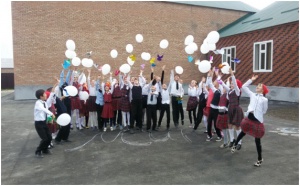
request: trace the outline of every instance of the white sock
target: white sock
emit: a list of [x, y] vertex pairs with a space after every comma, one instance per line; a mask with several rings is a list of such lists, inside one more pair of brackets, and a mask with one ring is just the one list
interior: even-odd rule
[[[241, 129], [237, 130], [236, 131], [237, 136], [241, 133]], [[241, 145], [242, 141], [242, 139], [237, 143]]]
[[207, 117], [205, 116], [203, 116], [203, 123], [207, 131]]
[[122, 110], [122, 115], [123, 125], [125, 128], [127, 124], [126, 121], [126, 112], [123, 112]]
[[224, 129], [222, 130], [223, 132], [224, 144], [228, 144], [228, 137], [227, 132], [228, 134], [228, 129]]
[[234, 138], [234, 129], [228, 129], [229, 131], [230, 142], [233, 142]]

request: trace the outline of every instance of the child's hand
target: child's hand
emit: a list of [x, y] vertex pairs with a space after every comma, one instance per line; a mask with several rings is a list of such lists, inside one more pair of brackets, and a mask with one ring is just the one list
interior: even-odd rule
[[162, 68], [162, 70], [164, 70], [166, 65], [163, 65]]
[[52, 113], [52, 118], [55, 119], [55, 115], [53, 114]]
[[255, 81], [258, 77], [258, 75], [253, 75], [251, 79], [253, 81]]
[[234, 74], [231, 67], [229, 68], [229, 72], [233, 77]]
[[202, 83], [204, 83], [206, 79], [205, 77], [202, 77]]

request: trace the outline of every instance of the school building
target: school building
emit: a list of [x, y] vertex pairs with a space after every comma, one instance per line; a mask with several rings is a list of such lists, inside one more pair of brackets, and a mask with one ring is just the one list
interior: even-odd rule
[[[218, 50], [223, 47], [227, 53], [223, 55], [214, 55], [214, 66], [224, 61], [238, 58], [242, 61], [234, 67], [236, 71], [236, 77], [245, 82], [253, 73], [257, 73], [260, 77], [254, 84], [262, 82], [270, 86], [270, 99], [287, 101], [298, 102], [299, 51], [298, 44], [299, 22], [298, 2], [276, 2], [263, 10], [259, 11], [241, 2], [234, 1], [228, 2], [193, 1], [175, 2], [118, 2], [100, 1], [56, 2], [12, 1], [12, 16], [13, 36], [15, 100], [35, 99], [34, 92], [40, 88], [47, 88], [54, 84], [54, 76], [59, 77], [65, 57], [66, 42], [69, 38], [76, 42], [76, 54], [81, 59], [85, 57], [86, 52], [93, 51], [92, 59], [99, 65], [110, 64], [114, 72], [120, 65], [125, 63], [129, 54], [125, 50], [126, 44], [132, 44], [134, 48], [133, 53], [137, 56], [137, 60], [133, 66], [133, 75], [138, 74], [141, 64], [145, 64], [144, 75], [150, 78], [150, 63], [141, 59], [141, 52], [148, 52], [154, 57], [158, 54], [165, 56], [161, 62], [156, 61], [155, 74], [160, 75], [162, 66], [166, 65], [165, 83], [169, 81], [169, 71], [177, 66], [182, 66], [184, 71], [181, 76], [186, 88], [192, 79], [199, 80], [205, 75], [199, 72], [197, 65], [188, 62], [185, 50], [184, 40], [187, 35], [193, 35], [199, 48], [209, 32], [215, 30], [219, 32], [221, 37], [217, 45]], [[167, 39], [170, 46], [166, 49], [160, 49], [159, 44], [162, 39]], [[206, 55], [201, 55], [199, 51], [192, 56], [195, 58], [208, 59], [212, 52]], [[135, 34], [142, 34], [145, 40], [141, 43], [136, 43]], [[110, 56], [111, 49], [117, 49], [118, 57], [114, 59]], [[93, 67], [92, 77], [100, 73]], [[276, 10], [269, 8], [279, 3]], [[269, 9], [270, 17], [263, 12]]]

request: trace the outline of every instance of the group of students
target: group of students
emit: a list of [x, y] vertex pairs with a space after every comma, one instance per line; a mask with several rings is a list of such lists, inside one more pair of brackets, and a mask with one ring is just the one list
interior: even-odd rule
[[[161, 126], [162, 120], [166, 111], [167, 118], [166, 129], [170, 131], [170, 103], [172, 106], [173, 125], [177, 128], [179, 125], [179, 115], [181, 115], [182, 126], [184, 124], [182, 100], [184, 92], [180, 75], [171, 70], [169, 84], [164, 83], [164, 67], [163, 65], [161, 77], [154, 75], [153, 67], [149, 84], [141, 69], [139, 76], [131, 77], [131, 73], [127, 74], [120, 74], [118, 79], [112, 79], [112, 72], [108, 81], [104, 82], [105, 76], [99, 76], [91, 80], [91, 69], [88, 70], [88, 77], [86, 78], [84, 73], [78, 74], [78, 72], [69, 70], [64, 82], [64, 70], [60, 73], [60, 78], [54, 86], [51, 91], [47, 93], [43, 90], [36, 91], [37, 100], [34, 111], [35, 126], [38, 133], [42, 140], [36, 151], [36, 157], [42, 157], [42, 154], [50, 154], [48, 147], [51, 143], [52, 137], [46, 123], [47, 114], [54, 118], [63, 113], [68, 113], [71, 117], [75, 112], [76, 118], [76, 129], [81, 130], [84, 128], [89, 128], [88, 120], [90, 120], [90, 128], [106, 131], [109, 123], [110, 130], [113, 131], [118, 127], [125, 132], [128, 131], [133, 135], [135, 126], [137, 130], [143, 131], [144, 117], [146, 112], [146, 128], [147, 132], [157, 131]], [[212, 122], [214, 126], [217, 136], [216, 141], [224, 141], [220, 148], [231, 147], [231, 153], [241, 149], [242, 138], [247, 134], [254, 136], [258, 154], [258, 161], [253, 165], [260, 166], [262, 162], [261, 147], [260, 139], [264, 134], [263, 116], [266, 112], [268, 107], [268, 100], [264, 97], [268, 92], [267, 86], [260, 84], [256, 87], [256, 93], [251, 92], [248, 87], [258, 76], [254, 76], [243, 85], [239, 80], [235, 78], [233, 71], [230, 68], [231, 81], [229, 77], [226, 83], [223, 82], [219, 73], [214, 68], [208, 72], [207, 79], [204, 76], [198, 86], [196, 81], [192, 80], [188, 88], [188, 100], [186, 108], [189, 116], [190, 126], [195, 132], [202, 120], [206, 128], [207, 136], [207, 141], [212, 141]], [[55, 140], [58, 145], [62, 140], [69, 143], [68, 136], [73, 126], [71, 123], [66, 126], [61, 126]], [[247, 117], [245, 117], [242, 109], [239, 105], [239, 99], [243, 91], [250, 96], [250, 102], [247, 113]], [[75, 96], [66, 96], [68, 93], [65, 87], [71, 85], [78, 89], [78, 94]], [[81, 100], [79, 95], [81, 91], [86, 91], [89, 95], [88, 100]], [[55, 114], [47, 109], [52, 105], [56, 107]], [[215, 81], [212, 81], [214, 73], [218, 76]], [[159, 111], [159, 118], [157, 123], [157, 111]], [[236, 140], [234, 137], [234, 131], [236, 131]], [[84, 127], [84, 119], [87, 120]]]

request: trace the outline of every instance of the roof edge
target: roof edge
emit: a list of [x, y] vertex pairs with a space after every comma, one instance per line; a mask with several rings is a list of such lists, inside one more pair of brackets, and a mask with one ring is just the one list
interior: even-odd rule
[[233, 22], [218, 30], [218, 32], [221, 36], [222, 34], [223, 33], [220, 33], [231, 27], [237, 23], [240, 22], [245, 19], [249, 17], [254, 14], [256, 13], [254, 12], [250, 12], [245, 15], [241, 17]]

